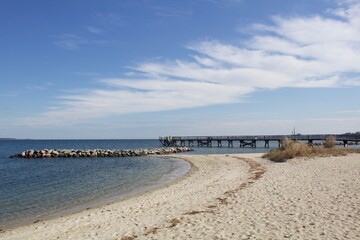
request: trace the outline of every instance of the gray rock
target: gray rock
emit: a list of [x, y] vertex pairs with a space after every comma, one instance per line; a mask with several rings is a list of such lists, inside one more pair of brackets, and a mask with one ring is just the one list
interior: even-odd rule
[[30, 158], [48, 158], [53, 157], [51, 158], [62, 157], [72, 158], [89, 157], [117, 157], [136, 156], [159, 155], [165, 154], [169, 154], [181, 152], [192, 151], [192, 149], [187, 147], [174, 147], [170, 148], [164, 148], [146, 149], [124, 150], [94, 149], [90, 150], [86, 150], [76, 149], [78, 150], [70, 149], [50, 149], [32, 150], [23, 151], [22, 153], [11, 156], [11, 157]]

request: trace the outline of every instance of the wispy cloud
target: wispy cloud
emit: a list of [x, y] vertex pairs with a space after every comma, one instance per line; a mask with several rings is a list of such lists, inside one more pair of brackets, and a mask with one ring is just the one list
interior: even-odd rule
[[123, 16], [116, 14], [108, 12], [109, 13], [97, 13], [93, 16], [96, 18], [103, 24], [108, 25], [116, 25], [114, 26], [122, 25], [124, 22]]
[[102, 32], [104, 31], [99, 28], [91, 26], [87, 26], [86, 29], [88, 32], [95, 34], [99, 34], [104, 33]]
[[[92, 45], [109, 46], [113, 46], [119, 44], [119, 40], [110, 39], [106, 38], [105, 33], [107, 33], [109, 29], [109, 26], [117, 26], [122, 24], [121, 16], [111, 13], [98, 13], [92, 16], [97, 20], [96, 28], [94, 25], [90, 25], [86, 26], [78, 31], [77, 34], [67, 33], [57, 35], [53, 36], [53, 44], [61, 48], [68, 50], [77, 50], [84, 46]], [[91, 33], [91, 35], [88, 34]]]
[[[132, 72], [138, 73], [124, 78], [101, 79], [99, 89], [77, 92], [60, 97], [59, 105], [60, 109], [46, 112], [40, 116], [25, 120], [31, 124], [47, 124], [54, 125], [81, 122], [91, 118], [96, 118], [123, 114], [160, 111], [207, 106], [211, 105], [241, 102], [244, 97], [259, 90], [283, 88], [287, 87], [296, 88], [359, 86], [360, 80], [360, 13], [360, 4], [350, 4], [332, 11], [333, 17], [316, 16], [287, 18], [273, 17], [273, 25], [254, 25], [256, 32], [249, 40], [238, 45], [224, 43], [216, 40], [195, 42], [186, 46], [192, 53], [192, 60], [149, 61], [133, 67]], [[71, 47], [81, 40], [74, 39], [75, 43], [66, 44]]]
[[206, 1], [215, 5], [215, 6], [222, 7], [230, 7], [243, 3], [243, 0], [203, 0]]
[[83, 37], [79, 35], [71, 34], [63, 34], [55, 37], [56, 40], [52, 43], [55, 45], [61, 48], [68, 50], [76, 50], [80, 49], [81, 46], [88, 45], [112, 46], [117, 44], [120, 42], [117, 40], [97, 39], [92, 39]]
[[77, 35], [71, 34], [64, 34], [54, 37], [57, 39], [52, 43], [61, 48], [63, 48], [69, 50], [74, 50], [78, 49], [81, 45], [90, 43], [89, 42], [89, 41]]
[[10, 90], [5, 92], [5, 91], [0, 92], [0, 97], [8, 97], [13, 98], [21, 96], [29, 92], [34, 91], [40, 91], [48, 89], [54, 85], [54, 83], [49, 81], [47, 82], [40, 83], [36, 85], [27, 85], [20, 87], [17, 88], [17, 90]]
[[155, 15], [161, 17], [184, 17], [192, 15], [192, 11], [190, 10], [182, 10], [168, 7], [160, 6], [155, 6], [157, 7], [153, 7], [154, 11], [155, 11]]
[[3, 97], [12, 97], [10, 98], [18, 97], [19, 93], [15, 91], [11, 91], [7, 92], [4, 92], [0, 93], [0, 96]]
[[45, 82], [45, 83], [38, 85], [32, 85], [26, 86], [26, 89], [30, 91], [37, 90], [45, 90], [54, 85], [54, 83], [52, 82]]
[[92, 72], [77, 72], [74, 74], [78, 76], [89, 77], [97, 77], [97, 78], [105, 76], [103, 74]]
[[353, 113], [358, 114], [360, 114], [360, 110], [345, 110], [343, 111], [338, 111], [335, 113], [345, 114], [343, 113], [348, 114], [355, 114]]

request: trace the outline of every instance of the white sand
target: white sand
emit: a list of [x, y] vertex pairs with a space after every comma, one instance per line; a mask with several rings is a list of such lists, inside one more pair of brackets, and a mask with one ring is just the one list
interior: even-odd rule
[[184, 179], [161, 189], [116, 203], [101, 207], [7, 231], [0, 234], [0, 239], [190, 239], [312, 239], [360, 239], [360, 155], [350, 155], [345, 157], [318, 158], [309, 160], [301, 159], [291, 160], [285, 163], [274, 163], [260, 158], [259, 154], [237, 155], [181, 156], [194, 165], [191, 173]]

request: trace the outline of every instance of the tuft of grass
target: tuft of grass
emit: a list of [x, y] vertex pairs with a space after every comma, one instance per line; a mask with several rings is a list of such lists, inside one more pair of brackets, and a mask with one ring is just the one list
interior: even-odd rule
[[290, 140], [286, 138], [282, 140], [282, 144], [281, 148], [273, 150], [263, 156], [264, 158], [268, 158], [273, 161], [276, 162], [284, 162], [289, 159], [296, 158], [294, 157], [306, 156], [310, 154], [312, 150], [310, 146], [306, 144], [303, 143]]
[[[329, 147], [333, 145], [333, 139], [329, 139], [327, 147], [312, 147], [305, 143], [295, 141], [287, 139], [282, 140], [282, 147], [278, 149], [272, 150], [268, 153], [263, 155], [262, 158], [267, 158], [275, 162], [284, 162], [289, 159], [297, 157], [318, 157], [339, 156], [344, 156], [351, 153], [360, 153], [360, 149], [343, 148]], [[336, 140], [335, 143], [336, 145]]]
[[325, 140], [324, 145], [323, 143], [324, 147], [325, 148], [334, 148], [336, 145], [336, 137], [334, 136], [329, 136], [331, 137], [327, 137]]

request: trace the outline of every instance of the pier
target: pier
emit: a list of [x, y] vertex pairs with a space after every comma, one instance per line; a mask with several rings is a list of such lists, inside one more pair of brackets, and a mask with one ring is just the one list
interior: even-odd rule
[[266, 148], [269, 148], [271, 142], [277, 142], [279, 148], [283, 139], [286, 138], [293, 140], [300, 141], [306, 141], [309, 145], [313, 145], [316, 142], [321, 142], [325, 140], [330, 137], [335, 137], [337, 142], [345, 147], [348, 147], [349, 143], [360, 144], [360, 134], [329, 134], [317, 135], [313, 134], [309, 135], [295, 134], [297, 135], [269, 135], [227, 136], [171, 136], [159, 137], [160, 142], [167, 147], [171, 146], [208, 147], [221, 147], [225, 146], [230, 147], [248, 147], [255, 148], [259, 146]]

